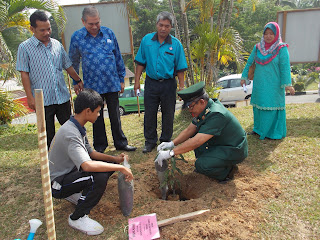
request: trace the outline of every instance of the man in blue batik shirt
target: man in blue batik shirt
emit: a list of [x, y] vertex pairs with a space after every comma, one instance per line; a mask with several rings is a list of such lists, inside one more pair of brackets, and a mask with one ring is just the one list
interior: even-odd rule
[[[84, 82], [84, 87], [97, 91], [106, 102], [108, 110], [114, 144], [117, 150], [134, 151], [137, 149], [129, 145], [127, 139], [122, 130], [120, 118], [118, 92], [124, 92], [124, 87], [125, 67], [115, 35], [111, 29], [100, 25], [100, 16], [98, 11], [94, 6], [84, 7], [82, 14], [82, 22], [84, 27], [76, 31], [72, 36], [69, 51], [69, 56], [76, 71], [79, 72], [79, 65], [82, 60], [82, 66]], [[96, 151], [104, 152], [108, 145], [102, 107], [99, 117], [93, 125], [93, 145]], [[78, 86], [74, 81], [74, 87], [76, 92], [80, 91], [82, 86]]]

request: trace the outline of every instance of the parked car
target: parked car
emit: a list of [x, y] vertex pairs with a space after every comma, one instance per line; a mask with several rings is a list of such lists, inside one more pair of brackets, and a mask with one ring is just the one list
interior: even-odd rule
[[218, 89], [219, 95], [219, 100], [225, 105], [235, 105], [235, 102], [238, 101], [245, 100], [250, 98], [252, 93], [252, 88], [253, 84], [252, 80], [246, 80], [246, 84], [247, 92], [245, 92], [243, 88], [240, 84], [241, 78], [241, 74], [234, 74], [220, 78], [217, 82], [217, 86], [223, 88], [219, 90]]
[[[123, 93], [120, 93], [119, 98], [119, 108], [120, 114], [121, 116], [127, 113], [132, 112], [138, 112], [137, 98], [135, 95], [134, 90], [134, 86], [130, 86], [125, 88]], [[144, 111], [144, 85], [140, 85], [140, 94], [139, 99], [140, 111]]]

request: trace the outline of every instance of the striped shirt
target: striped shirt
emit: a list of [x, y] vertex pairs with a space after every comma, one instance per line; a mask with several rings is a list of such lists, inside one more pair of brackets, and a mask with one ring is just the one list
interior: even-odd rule
[[82, 61], [82, 65], [84, 85], [85, 88], [91, 88], [101, 94], [112, 92], [117, 92], [121, 90], [121, 85], [124, 81], [125, 73], [125, 66], [120, 51], [116, 37], [112, 30], [101, 25], [99, 33], [94, 38], [84, 27], [74, 32], [72, 36], [69, 51], [69, 56], [73, 64], [74, 69], [79, 73], [79, 67], [80, 61]]
[[32, 93], [34, 96], [34, 89], [42, 89], [44, 98], [44, 106], [47, 106], [55, 104], [62, 104], [70, 100], [70, 96], [64, 79], [63, 68], [66, 69], [72, 66], [72, 64], [68, 56], [61, 43], [51, 37], [47, 47], [34, 36], [33, 36], [20, 44], [18, 49], [17, 58], [16, 70], [29, 73]]

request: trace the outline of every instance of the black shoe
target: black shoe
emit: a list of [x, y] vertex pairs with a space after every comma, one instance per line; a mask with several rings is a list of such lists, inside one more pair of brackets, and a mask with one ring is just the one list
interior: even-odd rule
[[156, 146], [157, 145], [145, 145], [142, 152], [145, 153], [151, 152]]
[[238, 173], [238, 167], [239, 166], [236, 165], [232, 166], [232, 167], [229, 173], [225, 179], [224, 180], [220, 180], [219, 183], [223, 184], [228, 182], [234, 179], [234, 176], [237, 171]]
[[258, 135], [256, 132], [252, 131], [251, 132], [247, 132], [247, 135]]
[[127, 146], [121, 147], [116, 148], [116, 150], [132, 151], [134, 151], [138, 148], [129, 145], [125, 145]]

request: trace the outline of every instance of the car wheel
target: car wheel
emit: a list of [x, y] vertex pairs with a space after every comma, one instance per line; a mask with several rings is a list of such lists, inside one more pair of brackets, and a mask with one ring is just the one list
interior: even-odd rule
[[244, 98], [246, 99], [250, 99], [251, 97], [251, 95], [248, 95]]
[[121, 117], [122, 116], [125, 114], [125, 111], [123, 107], [119, 107], [119, 111]]

